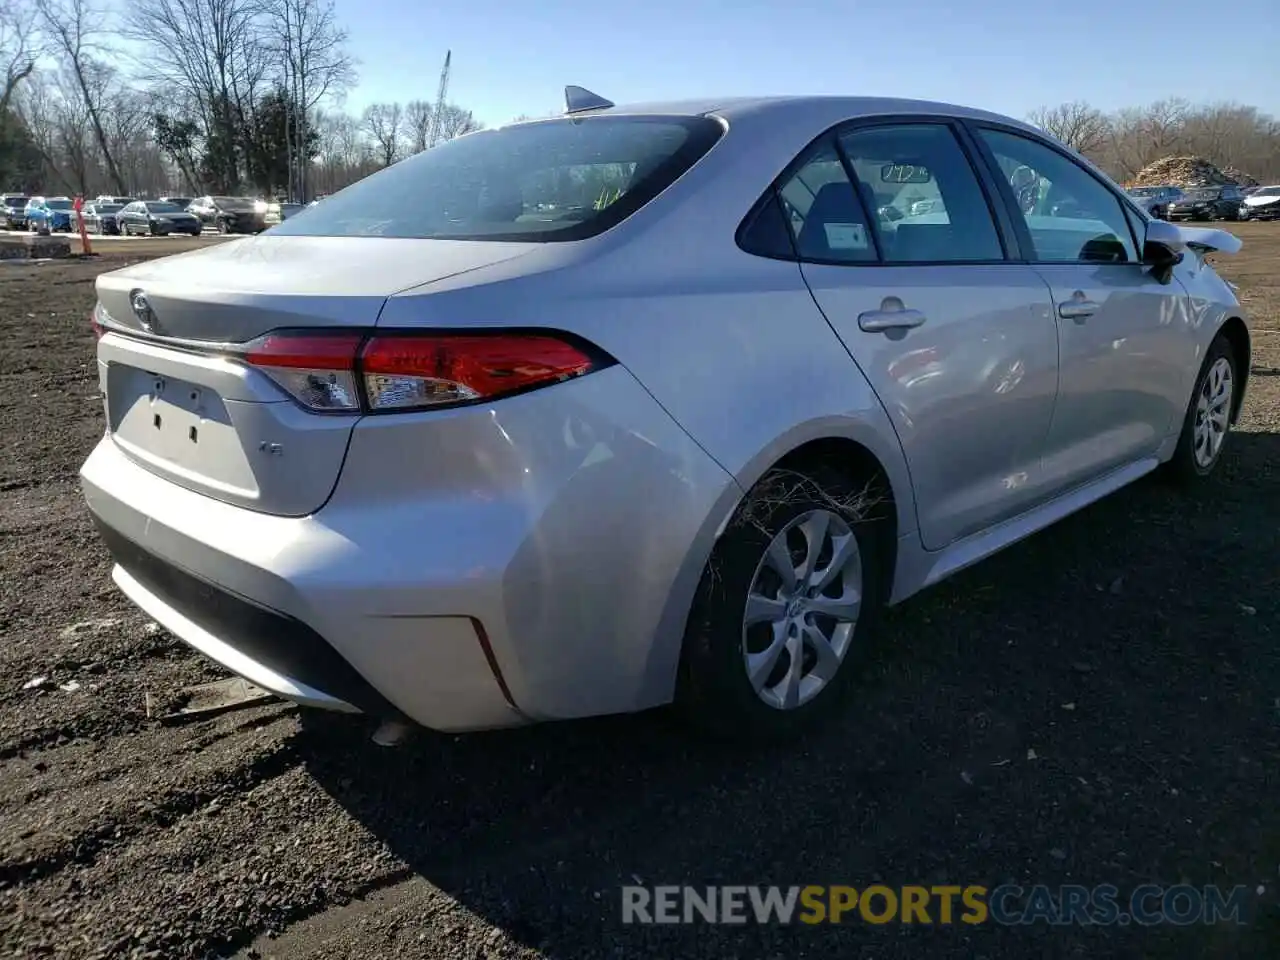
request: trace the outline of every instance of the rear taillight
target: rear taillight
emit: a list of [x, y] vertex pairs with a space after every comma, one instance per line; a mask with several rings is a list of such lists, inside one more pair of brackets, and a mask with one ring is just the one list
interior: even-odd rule
[[96, 340], [100, 340], [105, 332], [104, 328], [99, 321], [95, 310], [91, 315], [90, 319], [91, 323], [91, 328]]
[[584, 350], [558, 337], [540, 334], [502, 334], [494, 335], [381, 335], [371, 338], [361, 353], [360, 368], [370, 411], [416, 409], [487, 400], [584, 375], [596, 368], [598, 361]]
[[269, 334], [250, 345], [241, 357], [268, 375], [302, 405], [318, 412], [391, 412], [428, 409], [486, 401], [579, 377], [613, 363], [612, 359], [574, 338], [544, 332], [528, 333], [461, 334], [284, 332]]
[[250, 345], [242, 359], [260, 369], [307, 409], [322, 412], [358, 412], [360, 408], [354, 365], [363, 335], [357, 333], [343, 334], [269, 334]]

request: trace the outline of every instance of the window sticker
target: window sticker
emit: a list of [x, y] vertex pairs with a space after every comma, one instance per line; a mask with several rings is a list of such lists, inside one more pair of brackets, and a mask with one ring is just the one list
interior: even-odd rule
[[865, 227], [861, 224], [853, 223], [826, 223], [824, 227], [829, 248], [833, 250], [866, 250], [869, 246]]

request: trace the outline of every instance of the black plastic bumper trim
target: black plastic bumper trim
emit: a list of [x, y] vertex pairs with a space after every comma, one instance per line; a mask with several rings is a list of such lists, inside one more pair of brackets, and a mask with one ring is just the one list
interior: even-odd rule
[[321, 635], [300, 621], [204, 580], [159, 557], [106, 524], [95, 513], [94, 522], [113, 559], [136, 580], [184, 616], [246, 656], [276, 672], [346, 702], [365, 713], [381, 719], [399, 718], [404, 715], [371, 686]]

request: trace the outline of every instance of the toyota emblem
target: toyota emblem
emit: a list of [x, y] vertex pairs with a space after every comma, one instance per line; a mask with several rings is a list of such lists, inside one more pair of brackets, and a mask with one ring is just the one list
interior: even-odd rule
[[144, 291], [136, 290], [131, 293], [130, 302], [132, 310], [143, 330], [153, 333], [156, 329], [156, 318]]

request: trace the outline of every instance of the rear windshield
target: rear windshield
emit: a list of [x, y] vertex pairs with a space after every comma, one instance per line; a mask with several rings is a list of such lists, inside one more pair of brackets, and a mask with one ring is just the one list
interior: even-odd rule
[[123, 204], [115, 203], [103, 203], [94, 205], [94, 211], [97, 213], [109, 213], [118, 211], [122, 208]]
[[3, 201], [4, 205], [9, 206], [25, 205], [29, 199], [25, 196], [14, 195], [4, 196]]
[[525, 241], [557, 241], [581, 239], [602, 232], [633, 213], [677, 179], [718, 141], [723, 129], [718, 121], [703, 117], [593, 116], [534, 122], [466, 135], [397, 163], [300, 212], [271, 229], [273, 235], [414, 238]]
[[47, 207], [52, 210], [71, 210], [73, 206], [73, 202], [68, 199], [51, 199], [46, 202]]
[[148, 212], [161, 213], [172, 213], [183, 212], [182, 208], [173, 203], [157, 201], [151, 201], [144, 204]]

